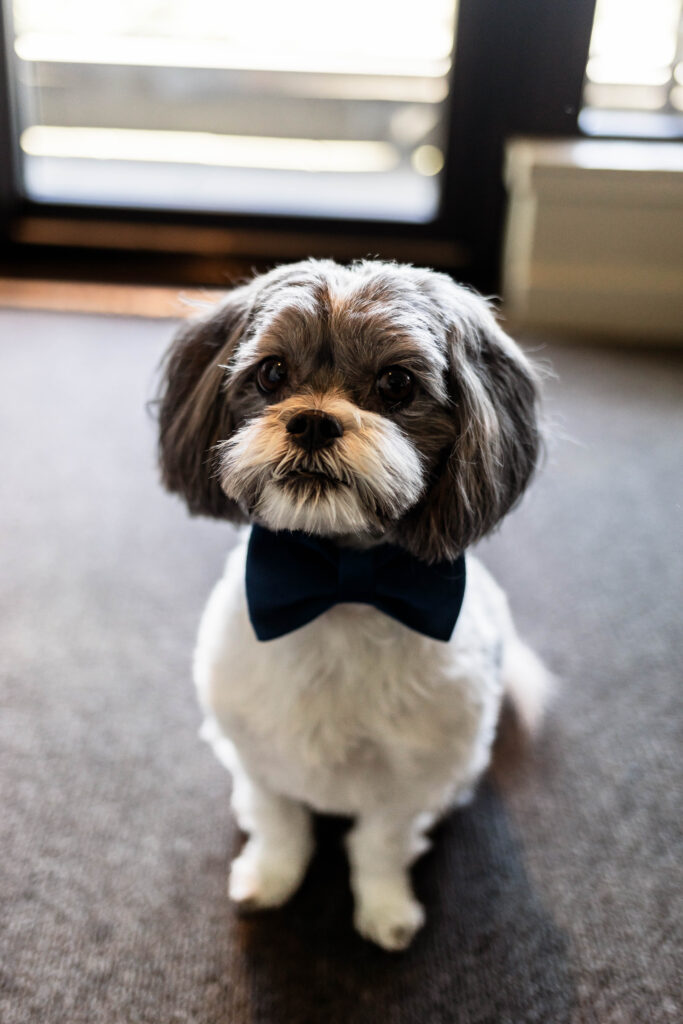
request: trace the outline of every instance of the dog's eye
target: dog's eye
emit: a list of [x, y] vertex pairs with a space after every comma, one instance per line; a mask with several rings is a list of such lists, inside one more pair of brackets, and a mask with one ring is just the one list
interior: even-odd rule
[[383, 369], [378, 376], [376, 384], [377, 390], [384, 402], [391, 406], [405, 405], [412, 397], [414, 389], [414, 378], [410, 372], [399, 366], [390, 366]]
[[276, 357], [268, 357], [261, 362], [257, 371], [257, 385], [260, 391], [265, 394], [273, 394], [283, 385], [287, 378], [287, 366], [283, 359]]

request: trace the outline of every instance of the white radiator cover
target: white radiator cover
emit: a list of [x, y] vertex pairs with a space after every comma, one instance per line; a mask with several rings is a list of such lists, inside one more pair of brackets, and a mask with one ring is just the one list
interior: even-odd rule
[[503, 292], [506, 316], [517, 325], [610, 335], [644, 343], [683, 343], [683, 144], [584, 140], [561, 141], [514, 139], [507, 145], [505, 174], [509, 197], [503, 264]]

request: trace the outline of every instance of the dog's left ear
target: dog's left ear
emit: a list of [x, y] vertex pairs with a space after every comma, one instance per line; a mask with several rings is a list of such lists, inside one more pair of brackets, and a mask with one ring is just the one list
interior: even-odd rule
[[224, 391], [225, 369], [244, 334], [253, 300], [253, 284], [235, 288], [220, 305], [206, 314], [189, 320], [180, 327], [162, 365], [162, 378], [158, 401], [159, 439], [159, 462], [164, 486], [184, 498], [191, 513], [226, 518], [235, 522], [246, 521], [237, 504], [226, 497], [214, 472], [213, 459], [214, 446], [232, 433], [234, 426], [232, 414]]
[[452, 403], [454, 443], [443, 454], [424, 499], [407, 519], [403, 542], [419, 556], [430, 561], [452, 559], [493, 529], [522, 495], [539, 459], [538, 374], [513, 340], [498, 325], [486, 300], [441, 274], [432, 274], [422, 283], [437, 305], [438, 315], [445, 332], [449, 363], [448, 389]]

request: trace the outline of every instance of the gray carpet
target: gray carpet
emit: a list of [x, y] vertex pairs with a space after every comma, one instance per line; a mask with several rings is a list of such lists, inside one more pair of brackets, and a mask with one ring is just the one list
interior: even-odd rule
[[284, 910], [240, 921], [224, 899], [227, 865], [238, 841], [228, 811], [228, 777], [196, 735], [199, 722], [188, 669], [199, 612], [234, 535], [225, 525], [189, 519], [180, 504], [160, 491], [155, 476], [152, 427], [143, 410], [157, 360], [171, 330], [167, 323], [3, 311], [0, 315], [0, 584], [1, 760], [0, 879], [3, 907], [0, 1018], [4, 1023], [362, 1024], [655, 1023], [681, 1020], [680, 790], [681, 580], [680, 546], [683, 365], [675, 356], [583, 348], [546, 349], [560, 378], [548, 386], [548, 408], [559, 434], [533, 492], [481, 554], [509, 591], [520, 628], [564, 681], [543, 739], [525, 760], [505, 742], [475, 804], [440, 827], [436, 848], [415, 868], [415, 887], [428, 908], [429, 924], [406, 955], [384, 955], [352, 933], [347, 873], [339, 842], [345, 823], [320, 820], [320, 851], [300, 893]]

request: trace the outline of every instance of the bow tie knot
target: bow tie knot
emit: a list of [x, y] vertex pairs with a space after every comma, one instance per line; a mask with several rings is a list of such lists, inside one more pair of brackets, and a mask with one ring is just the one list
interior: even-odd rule
[[375, 593], [375, 576], [373, 559], [368, 557], [368, 552], [364, 550], [342, 549], [338, 559], [337, 603], [371, 603]]

